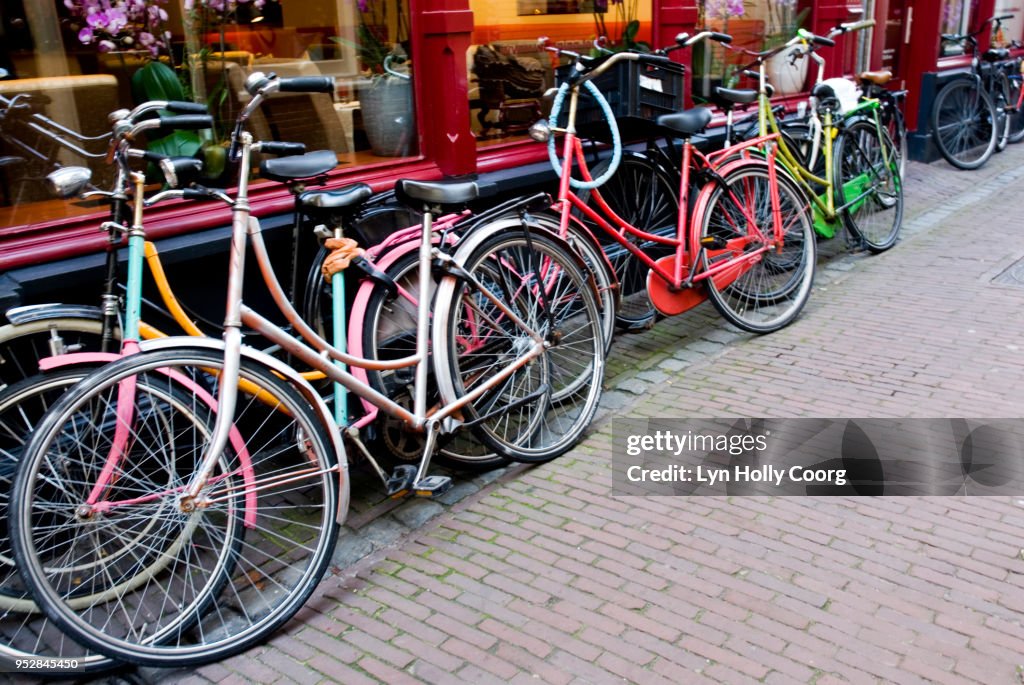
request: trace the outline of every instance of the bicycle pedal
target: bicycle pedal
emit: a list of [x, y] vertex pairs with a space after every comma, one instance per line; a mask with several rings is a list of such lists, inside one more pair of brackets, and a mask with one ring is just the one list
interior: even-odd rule
[[431, 475], [414, 484], [414, 493], [416, 497], [431, 498], [441, 496], [451, 489], [452, 485], [452, 478], [445, 476]]
[[392, 474], [388, 479], [386, 485], [388, 498], [398, 498], [406, 496], [412, 491], [418, 470], [417, 466], [407, 464], [396, 466]]
[[718, 236], [707, 236], [700, 238], [699, 242], [703, 247], [718, 250], [726, 249], [728, 246], [727, 242], [722, 238]]

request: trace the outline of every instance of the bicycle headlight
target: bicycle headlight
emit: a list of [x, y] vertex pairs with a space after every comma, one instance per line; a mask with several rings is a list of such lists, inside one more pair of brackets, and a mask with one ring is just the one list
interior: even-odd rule
[[51, 192], [56, 196], [62, 199], [70, 198], [78, 195], [88, 184], [91, 179], [91, 171], [86, 167], [70, 166], [57, 169], [46, 176], [46, 183]]
[[528, 131], [528, 135], [534, 140], [538, 142], [547, 142], [551, 136], [551, 129], [547, 119], [541, 118], [531, 125]]

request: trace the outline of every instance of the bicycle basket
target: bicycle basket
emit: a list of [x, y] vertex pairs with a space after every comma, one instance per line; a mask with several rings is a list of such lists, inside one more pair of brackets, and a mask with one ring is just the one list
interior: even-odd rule
[[[683, 105], [683, 77], [685, 69], [681, 64], [649, 65], [633, 61], [619, 63], [608, 72], [595, 79], [593, 83], [607, 99], [616, 118], [622, 138], [626, 141], [634, 141], [662, 135], [654, 120], [661, 114], [679, 111]], [[607, 126], [603, 121], [601, 110], [595, 101], [581, 91], [576, 120], [577, 133], [582, 137], [611, 142]], [[570, 72], [572, 65], [565, 65], [556, 70], [556, 78], [561, 83]], [[558, 125], [566, 125], [564, 113]], [[569, 110], [567, 105], [562, 112]]]

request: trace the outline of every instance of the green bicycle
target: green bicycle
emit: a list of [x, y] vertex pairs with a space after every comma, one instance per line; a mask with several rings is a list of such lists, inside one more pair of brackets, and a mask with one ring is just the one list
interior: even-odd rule
[[[819, 46], [835, 46], [833, 36], [873, 25], [874, 20], [838, 25], [825, 38], [801, 29], [793, 39], [775, 49], [751, 54], [756, 58], [742, 73], [758, 79], [758, 135], [778, 134], [778, 159], [805, 192], [813, 212], [815, 231], [824, 238], [833, 238], [839, 226], [845, 226], [854, 241], [874, 253], [885, 251], [895, 245], [901, 227], [904, 203], [899, 153], [881, 120], [879, 100], [872, 98], [856, 99], [855, 85], [844, 79], [823, 79], [825, 60], [816, 51]], [[765, 63], [770, 57], [796, 45], [793, 59], [808, 57], [817, 64], [818, 70], [807, 119], [800, 123], [779, 122], [769, 99], [772, 90], [765, 77]], [[746, 71], [756, 66], [758, 72]]]

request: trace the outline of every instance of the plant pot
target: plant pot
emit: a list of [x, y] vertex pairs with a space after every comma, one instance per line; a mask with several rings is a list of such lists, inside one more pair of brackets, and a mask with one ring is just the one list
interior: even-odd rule
[[799, 46], [792, 46], [769, 59], [766, 63], [766, 73], [769, 83], [774, 87], [777, 94], [789, 94], [798, 93], [802, 91], [806, 82], [808, 67], [808, 61], [806, 57], [797, 59], [795, 63], [790, 63], [790, 57], [794, 51], [799, 49]]
[[360, 106], [364, 128], [372, 150], [375, 155], [389, 157], [407, 156], [413, 152], [416, 135], [411, 80], [388, 76], [381, 76], [373, 78], [369, 86], [360, 91]]

